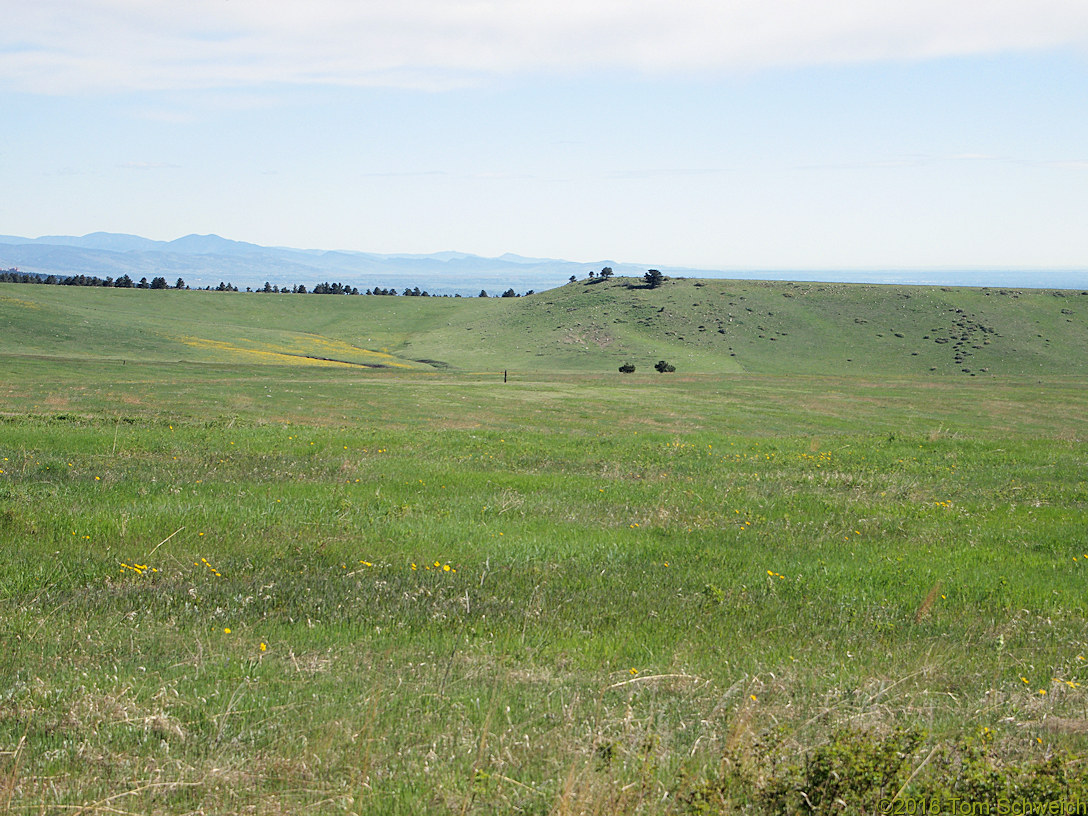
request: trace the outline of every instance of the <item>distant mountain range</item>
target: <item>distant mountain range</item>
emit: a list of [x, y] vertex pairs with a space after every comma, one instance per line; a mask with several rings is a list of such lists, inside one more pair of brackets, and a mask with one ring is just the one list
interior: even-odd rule
[[0, 235], [0, 268], [17, 267], [20, 271], [60, 275], [82, 275], [117, 278], [126, 274], [134, 280], [164, 276], [172, 283], [180, 276], [190, 287], [216, 286], [220, 281], [257, 288], [267, 281], [277, 286], [337, 281], [364, 289], [376, 287], [399, 289], [418, 286], [435, 294], [477, 294], [480, 289], [513, 288], [520, 290], [549, 288], [561, 284], [573, 274], [583, 278], [589, 270], [614, 263], [586, 264], [558, 260], [525, 258], [509, 254], [496, 258], [485, 258], [466, 253], [445, 252], [428, 255], [390, 254], [267, 247], [210, 235], [190, 235], [171, 241], [157, 241], [133, 235], [98, 232], [83, 236], [45, 236], [35, 239]]
[[[435, 294], [476, 295], [482, 288], [494, 295], [510, 287], [520, 292], [547, 289], [610, 265], [617, 275], [642, 276], [648, 265], [603, 260], [583, 263], [557, 259], [530, 258], [508, 253], [494, 259], [456, 251], [427, 254], [382, 254], [337, 250], [311, 250], [263, 246], [210, 235], [190, 235], [171, 241], [158, 241], [127, 234], [97, 232], [82, 236], [45, 236], [34, 238], [0, 235], [0, 269], [15, 267], [21, 271], [62, 276], [79, 275], [117, 278], [126, 274], [134, 280], [165, 276], [171, 285], [179, 276], [191, 287], [213, 286], [225, 281], [241, 288], [262, 286], [265, 281], [278, 286], [336, 281], [362, 289], [419, 287]], [[1088, 286], [1088, 274], [1083, 270], [1008, 270], [778, 271], [714, 270], [673, 267], [650, 263], [669, 276], [681, 277], [956, 285], [1079, 288]]]

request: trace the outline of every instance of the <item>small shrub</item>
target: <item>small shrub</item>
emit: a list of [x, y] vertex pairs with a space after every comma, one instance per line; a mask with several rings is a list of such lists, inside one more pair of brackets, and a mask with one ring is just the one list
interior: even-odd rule
[[675, 371], [675, 366], [663, 360], [662, 360], [655, 364], [654, 368], [660, 373], [673, 372]]
[[909, 811], [888, 809], [892, 796], [904, 803], [974, 802], [972, 813], [997, 813], [1014, 801], [1036, 803], [1039, 812], [1057, 812], [1061, 802], [1082, 802], [1088, 795], [1088, 779], [1079, 767], [1079, 758], [1059, 753], [1038, 761], [1002, 755], [995, 744], [993, 730], [986, 728], [954, 745], [936, 745], [924, 752], [925, 732], [916, 727], [900, 727], [882, 736], [851, 728], [834, 730], [828, 741], [805, 752], [802, 757], [792, 758], [784, 751], [786, 731], [779, 727], [760, 733], [747, 748], [727, 751], [720, 773], [699, 779], [682, 779], [675, 792], [684, 814], [692, 816], [719, 816], [740, 811], [769, 816], [836, 816], [843, 813], [871, 814]]
[[635, 364], [629, 363], [625, 363], [619, 367], [619, 372], [624, 373], [633, 373], [636, 369]]
[[884, 797], [896, 794], [910, 773], [910, 759], [922, 741], [923, 733], [913, 729], [898, 729], [884, 739], [875, 738], [863, 732], [846, 729], [835, 734], [829, 743], [817, 749], [810, 755], [806, 764], [803, 785], [809, 799], [805, 804], [815, 812], [836, 812], [842, 800], [853, 806], [876, 810]]

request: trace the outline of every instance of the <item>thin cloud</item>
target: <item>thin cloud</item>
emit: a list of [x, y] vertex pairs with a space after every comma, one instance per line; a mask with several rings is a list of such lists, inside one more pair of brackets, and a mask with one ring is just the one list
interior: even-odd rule
[[538, 180], [538, 176], [522, 173], [513, 173], [497, 171], [486, 171], [470, 173], [452, 173], [447, 170], [433, 170], [401, 171], [379, 171], [358, 173], [357, 178], [380, 179], [425, 178], [437, 178], [461, 180], [492, 181], [521, 181]]
[[622, 170], [605, 174], [604, 178], [627, 180], [652, 179], [678, 177], [713, 176], [736, 171], [726, 168], [647, 168], [643, 169]]
[[185, 124], [189, 124], [197, 120], [196, 116], [192, 114], [176, 110], [158, 109], [142, 109], [134, 112], [133, 114], [136, 118], [148, 121], [155, 122], [178, 125]]
[[770, 67], [898, 59], [919, 59], [1088, 45], [1088, 5], [1081, 0], [914, 0], [908, 3], [865, 0], [646, 0], [635, 5], [623, 0], [423, 0], [311, 0], [304, 4], [293, 0], [195, 0], [182, 4], [148, 3], [135, 0], [42, 0], [8, 5], [0, 38], [0, 89], [56, 93], [137, 89], [192, 89], [279, 85], [342, 85], [441, 88], [477, 83], [499, 74], [631, 70], [653, 74], [749, 71]]
[[1043, 166], [1055, 169], [1065, 170], [1088, 171], [1088, 160], [1056, 160], [1038, 163]]
[[912, 168], [944, 164], [966, 163], [971, 164], [983, 163], [1013, 165], [1037, 168], [1075, 170], [1088, 170], [1088, 160], [1066, 159], [1044, 160], [1021, 157], [974, 153], [957, 153], [948, 155], [928, 154], [914, 154], [874, 159], [865, 161], [799, 165], [798, 170], [843, 170], [872, 169], [876, 170]]
[[181, 165], [165, 162], [129, 161], [118, 165], [120, 169], [137, 170], [176, 169], [180, 169]]
[[451, 175], [445, 171], [439, 170], [420, 170], [418, 171], [393, 171], [365, 172], [357, 174], [359, 178], [405, 178], [428, 177], [445, 177]]

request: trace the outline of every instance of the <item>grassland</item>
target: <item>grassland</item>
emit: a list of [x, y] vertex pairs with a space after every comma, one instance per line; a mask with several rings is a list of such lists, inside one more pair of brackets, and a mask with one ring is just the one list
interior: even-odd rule
[[1083, 348], [1088, 328], [1088, 291], [985, 289], [675, 279], [652, 291], [630, 278], [604, 281], [582, 281], [525, 298], [397, 298], [97, 289], [85, 289], [73, 296], [70, 287], [0, 285], [0, 352], [133, 361], [393, 367], [425, 371], [611, 372], [628, 360], [644, 371], [664, 357], [682, 373], [741, 374], [905, 375], [978, 377], [1085, 376], [1088, 370]]
[[[674, 281], [660, 291], [580, 284], [521, 300], [452, 300], [79, 291], [40, 286], [0, 286], [0, 644], [0, 810], [15, 813], [587, 813], [876, 812], [881, 798], [927, 795], [984, 803], [1083, 799], [1088, 741], [1088, 504], [1084, 318], [1079, 293], [890, 290]], [[952, 363], [953, 328], [980, 324], [968, 363]], [[726, 334], [692, 307], [713, 293]], [[659, 357], [678, 363], [676, 375], [642, 373]], [[624, 377], [613, 365], [636, 356], [640, 372]]]

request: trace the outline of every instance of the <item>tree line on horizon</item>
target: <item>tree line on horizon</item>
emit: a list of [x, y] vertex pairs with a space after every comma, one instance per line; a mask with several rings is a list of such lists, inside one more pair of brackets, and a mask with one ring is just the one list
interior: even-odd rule
[[[145, 276], [136, 282], [127, 274], [114, 278], [82, 275], [60, 276], [52, 274], [22, 272], [15, 268], [0, 270], [0, 283], [20, 283], [69, 286], [83, 286], [109, 288], [163, 289], [192, 290], [180, 276], [173, 285], [160, 275], [149, 281]], [[245, 287], [247, 293], [302, 294], [364, 295], [416, 297], [451, 297], [460, 298], [461, 294], [449, 295], [432, 295], [418, 286], [405, 288], [400, 292], [395, 288], [373, 287], [361, 292], [358, 287], [336, 282], [324, 282], [316, 284], [309, 288], [302, 284], [278, 286], [266, 281], [260, 288]], [[231, 292], [240, 292], [239, 288], [231, 283], [222, 281], [216, 286], [197, 287], [197, 290]], [[508, 288], [499, 297], [522, 297], [512, 288]], [[479, 297], [490, 297], [485, 290], [481, 290]], [[535, 294], [534, 290], [527, 290], [526, 295]]]
[[[191, 290], [180, 276], [172, 286], [163, 276], [156, 276], [149, 281], [143, 276], [137, 283], [127, 273], [116, 278], [82, 275], [60, 276], [53, 274], [20, 272], [16, 267], [0, 271], [0, 283], [23, 283], [52, 285], [163, 290], [167, 289]], [[250, 293], [299, 294], [370, 295], [415, 297], [433, 297], [430, 293], [417, 287], [406, 287], [400, 293], [394, 288], [373, 287], [361, 292], [358, 287], [336, 282], [324, 282], [313, 285], [309, 290], [304, 284], [278, 286], [266, 281], [263, 286], [256, 289], [247, 286], [245, 292]], [[651, 289], [659, 287], [666, 278], [657, 269], [650, 269], [643, 277], [645, 284]], [[208, 286], [203, 287], [204, 291], [240, 292], [239, 288], [231, 283], [221, 281], [216, 287]], [[598, 273], [592, 270], [587, 275], [592, 280], [607, 281], [614, 273], [611, 267], [606, 266]], [[511, 287], [498, 296], [504, 298], [521, 296]], [[491, 297], [483, 288], [477, 297]], [[572, 274], [569, 280], [573, 284], [578, 278]], [[527, 290], [526, 296], [534, 294], [534, 290]], [[449, 295], [432, 295], [436, 297], [452, 297]], [[451, 296], [459, 298], [460, 294]]]
[[80, 274], [69, 276], [60, 276], [53, 274], [19, 272], [17, 268], [0, 270], [0, 282], [77, 286], [130, 288], [166, 289], [170, 288], [187, 289], [182, 279], [178, 278], [176, 285], [172, 288], [163, 277], [155, 277], [150, 283], [145, 277], [136, 283], [126, 274], [116, 279], [110, 277], [102, 278]]

